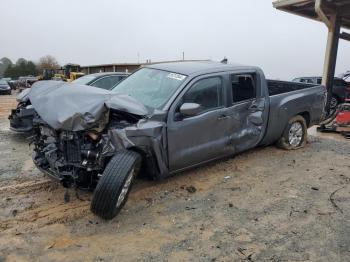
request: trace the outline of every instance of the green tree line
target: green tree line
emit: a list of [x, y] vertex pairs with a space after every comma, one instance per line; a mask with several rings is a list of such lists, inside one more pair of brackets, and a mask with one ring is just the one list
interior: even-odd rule
[[55, 69], [59, 68], [59, 65], [54, 57], [48, 55], [41, 58], [38, 63], [34, 63], [33, 61], [27, 60], [23, 58], [18, 59], [14, 65], [9, 58], [4, 57], [0, 59], [0, 78], [5, 77], [9, 77], [13, 79], [16, 79], [21, 76], [26, 76], [30, 75], [35, 76], [42, 74], [43, 69]]

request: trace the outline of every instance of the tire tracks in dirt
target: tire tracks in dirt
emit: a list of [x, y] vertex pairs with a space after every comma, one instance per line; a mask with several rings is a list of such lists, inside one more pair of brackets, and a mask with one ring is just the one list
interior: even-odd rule
[[89, 201], [84, 201], [74, 198], [69, 203], [65, 203], [63, 200], [64, 189], [57, 183], [49, 179], [29, 181], [13, 185], [1, 187], [0, 190], [0, 199], [3, 199], [1, 206], [2, 210], [6, 210], [8, 212], [0, 216], [0, 233], [6, 231], [13, 231], [22, 233], [51, 224], [58, 223], [65, 223], [85, 216], [89, 211]]

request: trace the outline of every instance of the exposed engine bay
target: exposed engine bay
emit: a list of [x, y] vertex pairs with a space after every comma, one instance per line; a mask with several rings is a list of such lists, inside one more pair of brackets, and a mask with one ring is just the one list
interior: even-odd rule
[[127, 117], [115, 112], [111, 112], [109, 124], [101, 130], [97, 128], [93, 128], [89, 130], [76, 131], [56, 130], [47, 125], [38, 115], [35, 115], [33, 128], [34, 134], [32, 142], [34, 145], [33, 156], [33, 160], [37, 167], [45, 173], [58, 180], [62, 183], [64, 187], [76, 187], [81, 189], [88, 190], [95, 188], [100, 176], [109, 160], [116, 152], [121, 147], [112, 138], [114, 131], [119, 130], [128, 126], [134, 125], [139, 119], [135, 117]]

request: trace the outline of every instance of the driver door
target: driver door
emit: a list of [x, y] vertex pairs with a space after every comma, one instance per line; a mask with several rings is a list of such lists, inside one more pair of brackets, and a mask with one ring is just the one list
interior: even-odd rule
[[[172, 172], [181, 170], [208, 161], [221, 157], [227, 152], [228, 145], [227, 126], [227, 119], [225, 115], [224, 96], [224, 78], [220, 75], [198, 78], [192, 81], [172, 106], [169, 112], [168, 123], [168, 143], [169, 171]], [[195, 103], [200, 105], [200, 112], [193, 116], [189, 117], [182, 116], [179, 109], [185, 103]]]

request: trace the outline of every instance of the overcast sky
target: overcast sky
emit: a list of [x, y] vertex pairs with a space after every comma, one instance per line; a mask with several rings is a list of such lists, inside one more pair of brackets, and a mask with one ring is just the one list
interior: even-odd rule
[[[54, 55], [61, 64], [73, 62], [83, 65], [111, 63], [138, 62], [138, 52], [141, 62], [150, 59], [156, 61], [181, 59], [184, 51], [186, 59], [204, 59], [221, 60], [225, 55], [230, 62], [260, 66], [269, 78], [290, 79], [296, 76], [321, 75], [322, 71], [327, 34], [326, 28], [323, 24], [275, 10], [270, 0], [148, 0], [63, 0], [59, 1], [37, 0], [0, 0], [1, 13], [0, 34], [0, 58], [5, 56], [14, 61], [20, 57], [36, 61], [42, 56], [49, 54]], [[350, 69], [350, 43], [341, 41], [338, 57], [337, 74]]]

